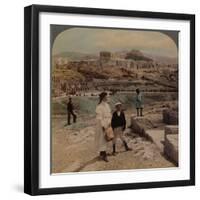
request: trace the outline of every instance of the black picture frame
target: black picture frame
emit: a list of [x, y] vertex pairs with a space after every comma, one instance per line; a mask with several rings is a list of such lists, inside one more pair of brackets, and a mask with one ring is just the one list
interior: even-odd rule
[[[24, 12], [24, 192], [31, 195], [38, 195], [55, 194], [66, 193], [89, 192], [134, 189], [182, 186], [195, 185], [195, 15], [187, 14], [164, 13], [158, 12], [150, 12], [123, 10], [99, 9], [94, 8], [72, 7], [53, 6], [41, 5], [33, 5], [25, 7]], [[160, 19], [183, 20], [188, 20], [190, 23], [190, 132], [190, 176], [189, 180], [166, 181], [158, 182], [133, 183], [123, 184], [95, 185], [91, 186], [46, 188], [39, 188], [39, 15], [41, 12], [58, 13], [67, 13], [88, 14], [93, 15], [116, 16], [135, 17]]]

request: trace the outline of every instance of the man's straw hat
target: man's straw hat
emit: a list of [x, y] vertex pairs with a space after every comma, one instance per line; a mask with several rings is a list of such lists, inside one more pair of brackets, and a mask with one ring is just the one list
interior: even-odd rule
[[121, 102], [117, 102], [116, 104], [115, 102], [115, 107], [119, 105], [123, 105], [122, 104]]

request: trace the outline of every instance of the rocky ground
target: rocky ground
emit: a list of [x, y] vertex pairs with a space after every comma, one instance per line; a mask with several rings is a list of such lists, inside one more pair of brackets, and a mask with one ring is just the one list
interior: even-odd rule
[[[131, 146], [133, 150], [126, 152], [120, 140], [117, 145], [117, 150], [118, 152], [116, 156], [111, 156], [112, 148], [112, 144], [110, 141], [108, 152], [110, 154], [108, 158], [110, 162], [106, 163], [98, 159], [98, 155], [96, 151], [94, 146], [95, 128], [95, 121], [94, 116], [79, 116], [77, 123], [69, 126], [66, 125], [66, 115], [55, 115], [52, 120], [52, 173], [63, 173], [68, 172], [89, 171], [112, 170], [135, 169], [156, 168], [160, 168], [175, 167], [175, 165], [164, 157], [157, 146], [153, 143], [135, 133], [132, 132], [131, 129], [127, 128], [125, 134], [127, 142]], [[145, 110], [144, 115], [150, 119], [155, 126], [154, 128], [159, 128], [163, 126], [162, 119], [162, 110], [170, 104], [171, 106], [175, 102], [165, 102], [164, 104], [160, 102], [148, 106], [148, 109]], [[130, 116], [136, 111], [133, 110], [126, 111], [126, 116], [128, 124], [129, 125]]]

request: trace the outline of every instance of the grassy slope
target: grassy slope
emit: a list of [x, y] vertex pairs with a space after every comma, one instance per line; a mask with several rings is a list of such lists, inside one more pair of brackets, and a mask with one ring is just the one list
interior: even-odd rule
[[[75, 106], [75, 109], [78, 114], [83, 114], [94, 115], [96, 106], [98, 103], [98, 96], [89, 97], [87, 96], [84, 97], [76, 96], [74, 97], [73, 98], [73, 102]], [[135, 107], [134, 103], [135, 95], [136, 94], [116, 94], [114, 95], [109, 97], [110, 103], [112, 110], [114, 110], [114, 104], [119, 101], [123, 103], [123, 107], [126, 109], [134, 109]], [[169, 94], [166, 98], [166, 94], [162, 93], [164, 94], [144, 94], [144, 104], [146, 105], [157, 101], [161, 101], [172, 100], [176, 99], [176, 94]], [[66, 114], [67, 112], [67, 104], [68, 98], [66, 97], [67, 98], [63, 98], [60, 100], [54, 100], [52, 103], [52, 114]]]
[[[94, 97], [90, 97], [84, 96], [86, 97], [82, 97], [76, 96], [78, 97], [73, 97], [73, 102], [75, 106], [75, 110], [80, 114], [93, 114], [95, 113], [95, 109], [98, 103], [98, 96]], [[134, 106], [132, 102], [134, 102], [134, 97], [131, 95], [125, 95], [117, 94], [115, 95], [110, 97], [110, 104], [113, 111], [114, 107], [114, 104], [119, 101], [123, 103], [125, 108], [127, 107]], [[57, 100], [53, 102], [52, 103], [52, 113], [55, 114], [66, 114], [67, 106], [67, 98], [65, 98], [61, 100]]]

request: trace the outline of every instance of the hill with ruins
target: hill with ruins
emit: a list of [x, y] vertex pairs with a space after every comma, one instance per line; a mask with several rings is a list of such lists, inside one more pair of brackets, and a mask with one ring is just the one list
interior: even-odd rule
[[71, 94], [80, 91], [91, 91], [112, 90], [119, 91], [123, 90], [132, 91], [137, 87], [148, 90], [161, 90], [176, 91], [178, 87], [177, 79], [178, 73], [178, 68], [177, 59], [159, 56], [156, 56], [152, 54], [147, 55], [138, 50], [132, 50], [128, 51], [120, 51], [116, 52], [102, 51], [97, 55], [88, 54], [84, 54], [77, 52], [65, 52], [59, 55], [53, 56], [52, 63], [53, 96], [58, 96], [62, 94]]

